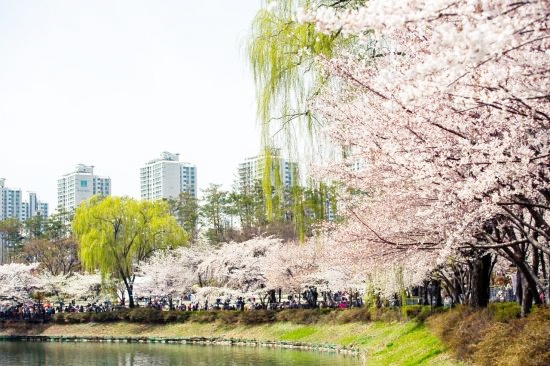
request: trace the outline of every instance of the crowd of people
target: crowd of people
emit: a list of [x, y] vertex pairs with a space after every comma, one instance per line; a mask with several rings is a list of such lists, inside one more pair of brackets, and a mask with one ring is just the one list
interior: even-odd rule
[[0, 320], [20, 320], [32, 322], [41, 322], [50, 320], [55, 313], [55, 309], [48, 305], [43, 304], [39, 302], [28, 302], [26, 303], [13, 303], [0, 306]]
[[222, 298], [218, 297], [213, 301], [203, 300], [198, 302], [191, 293], [176, 299], [168, 297], [156, 297], [139, 299], [138, 303], [142, 303], [144, 306], [161, 310], [169, 310], [169, 309], [186, 311], [209, 310], [251, 310], [264, 309], [273, 310], [307, 308], [346, 308], [363, 306], [363, 301], [358, 292], [352, 293], [348, 291], [328, 292], [323, 292], [319, 295], [315, 286], [307, 286], [303, 293], [299, 294], [287, 295], [283, 298], [281, 293], [277, 294], [275, 290], [268, 291], [264, 298], [250, 297], [246, 298], [241, 296], [234, 298], [230, 296]]
[[[249, 310], [266, 309], [270, 310], [312, 308], [329, 308], [340, 309], [364, 306], [362, 296], [357, 292], [342, 291], [332, 292], [323, 292], [319, 294], [314, 286], [309, 286], [300, 294], [288, 295], [282, 298], [281, 293], [277, 294], [274, 290], [268, 291], [266, 296], [262, 298], [250, 297], [246, 299], [241, 296], [235, 298], [229, 297], [223, 298], [219, 297], [210, 302], [206, 299], [198, 302], [191, 293], [176, 299], [168, 297], [157, 297], [136, 299], [136, 303], [140, 306], [162, 310], [196, 311], [203, 310]], [[6, 303], [0, 306], [0, 320], [12, 320], [44, 322], [50, 320], [55, 313], [109, 312], [124, 309], [124, 302], [115, 305], [108, 300], [101, 303], [96, 302], [84, 304], [78, 304], [72, 299], [69, 303], [59, 302], [56, 307], [47, 302], [31, 301], [24, 303]], [[514, 297], [507, 288], [491, 288], [491, 301], [515, 301]], [[389, 299], [389, 306], [400, 306], [399, 299]], [[443, 299], [444, 306], [452, 306], [452, 301], [446, 301], [448, 296]]]
[[[139, 298], [136, 302], [139, 306], [163, 310], [197, 311], [202, 310], [248, 310], [267, 309], [271, 310], [321, 307], [322, 308], [341, 308], [358, 307], [364, 305], [358, 293], [354, 295], [348, 292], [341, 291], [333, 293], [323, 292], [319, 295], [315, 287], [311, 286], [306, 288], [304, 292], [298, 295], [288, 295], [283, 298], [281, 294], [270, 290], [264, 298], [250, 297], [246, 298], [241, 296], [235, 298], [229, 297], [219, 297], [210, 302], [206, 299], [201, 301], [196, 300], [192, 294], [188, 294], [180, 298], [174, 299], [166, 297]], [[48, 322], [57, 313], [107, 312], [120, 310], [124, 308], [124, 302], [115, 305], [109, 301], [77, 304], [74, 299], [67, 303], [61, 301], [55, 306], [47, 302], [31, 301], [24, 303], [11, 303], [0, 306], [0, 320]]]
[[97, 312], [107, 312], [120, 310], [123, 306], [114, 305], [108, 301], [101, 303], [76, 304], [76, 300], [73, 300], [66, 304], [63, 301], [59, 302], [58, 306], [54, 306], [47, 302], [31, 301], [23, 303], [11, 302], [0, 306], [0, 320], [42, 322], [47, 322], [57, 313]]

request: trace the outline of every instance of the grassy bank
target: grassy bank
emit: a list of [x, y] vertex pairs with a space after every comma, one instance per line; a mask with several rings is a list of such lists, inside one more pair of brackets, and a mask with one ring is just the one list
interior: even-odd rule
[[244, 312], [225, 311], [213, 312], [164, 312], [147, 309], [134, 309], [116, 313], [80, 314], [58, 314], [53, 323], [42, 325], [32, 325], [24, 323], [0, 323], [0, 335], [36, 335], [49, 336], [185, 338], [199, 337], [248, 340], [252, 343], [271, 342], [295, 342], [322, 345], [332, 345], [360, 351], [370, 365], [455, 365], [464, 364], [487, 365], [530, 365], [535, 366], [550, 365], [550, 308], [535, 308], [527, 318], [519, 319], [519, 305], [512, 303], [496, 303], [482, 310], [460, 307], [430, 315], [430, 308], [414, 306], [401, 309], [370, 310], [365, 308], [341, 311], [317, 310], [285, 310], [276, 312], [263, 310]]
[[[421, 323], [414, 321], [378, 321], [364, 322], [351, 319], [358, 314], [340, 312], [335, 315], [325, 314], [308, 324], [285, 321], [277, 321], [260, 324], [244, 324], [237, 322], [231, 323], [218, 319], [208, 322], [189, 321], [160, 324], [147, 324], [122, 321], [99, 323], [52, 324], [44, 325], [4, 324], [0, 330], [1, 335], [17, 334], [22, 335], [78, 336], [179, 337], [208, 337], [249, 339], [269, 341], [288, 341], [318, 344], [331, 344], [360, 350], [366, 357], [368, 365], [457, 365], [445, 351], [443, 344]], [[350, 320], [343, 323], [337, 323], [333, 320], [336, 315]], [[225, 313], [218, 316], [230, 316]], [[304, 320], [304, 312], [300, 318]], [[311, 320], [311, 315], [305, 318]]]
[[550, 308], [534, 308], [531, 314], [525, 318], [519, 318], [520, 307], [512, 302], [502, 304], [491, 304], [488, 309], [476, 310], [465, 307], [459, 307], [450, 311], [431, 316], [427, 321], [428, 327], [447, 345], [449, 350], [455, 357], [477, 365], [488, 366], [504, 365], [539, 366], [550, 365]]

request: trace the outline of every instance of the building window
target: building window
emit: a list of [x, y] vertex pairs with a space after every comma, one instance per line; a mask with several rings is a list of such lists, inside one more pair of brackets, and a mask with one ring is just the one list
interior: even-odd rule
[[87, 180], [81, 180], [80, 183], [80, 187], [84, 188], [87, 187], [87, 182], [88, 184]]

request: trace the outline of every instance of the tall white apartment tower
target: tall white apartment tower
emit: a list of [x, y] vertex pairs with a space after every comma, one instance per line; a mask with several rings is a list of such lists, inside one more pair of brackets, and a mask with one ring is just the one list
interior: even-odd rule
[[[5, 187], [5, 179], [0, 177], [0, 220], [5, 220], [9, 218], [20, 220], [22, 219], [23, 204], [22, 203], [22, 191], [19, 189], [12, 189]], [[6, 259], [7, 247], [9, 244], [6, 237], [3, 233], [0, 233], [0, 265], [5, 263]]]
[[22, 202], [22, 216], [21, 218], [23, 221], [36, 216], [40, 216], [44, 218], [49, 216], [49, 207], [48, 203], [38, 200], [37, 194], [34, 192], [29, 192], [28, 198], [28, 202]]
[[[257, 182], [262, 181], [266, 165], [266, 154], [263, 153], [257, 156], [246, 158], [244, 162], [239, 164], [238, 173], [238, 184], [240, 192], [247, 192], [251, 190]], [[269, 155], [270, 163], [270, 178], [273, 183], [278, 179], [283, 187], [290, 187], [296, 184], [298, 176], [298, 164], [281, 157], [279, 149], [272, 149]]]
[[0, 177], [0, 220], [4, 220], [9, 218], [13, 218], [22, 221], [24, 221], [32, 217], [40, 215], [44, 217], [48, 217], [48, 203], [43, 202], [38, 200], [36, 193], [29, 191], [28, 202], [23, 201], [22, 189], [13, 189], [5, 187], [5, 179]]
[[9, 218], [13, 218], [18, 220], [22, 220], [23, 212], [22, 193], [21, 189], [13, 189], [5, 187], [5, 178], [0, 178], [0, 220], [4, 220]]
[[65, 174], [58, 182], [58, 209], [62, 209], [68, 212], [72, 212], [82, 201], [86, 200], [94, 195], [106, 196], [111, 194], [111, 179], [108, 177], [102, 177], [94, 175], [93, 170], [94, 166], [89, 166], [82, 164], [78, 164], [75, 171]]
[[162, 199], [175, 198], [182, 192], [186, 192], [196, 199], [197, 195], [197, 170], [195, 165], [179, 161], [179, 154], [175, 154], [167, 152], [163, 152], [159, 158], [147, 162], [144, 167], [140, 168], [140, 177], [141, 199], [152, 201]]

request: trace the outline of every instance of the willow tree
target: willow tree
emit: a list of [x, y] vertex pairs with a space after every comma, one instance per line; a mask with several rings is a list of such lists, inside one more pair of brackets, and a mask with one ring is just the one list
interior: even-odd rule
[[280, 0], [270, 2], [258, 12], [251, 26], [251, 34], [246, 47], [248, 59], [256, 84], [258, 117], [263, 127], [262, 134], [263, 142], [268, 146], [277, 132], [292, 133], [291, 122], [295, 120], [305, 121], [309, 131], [313, 128], [313, 118], [306, 105], [307, 100], [318, 91], [326, 78], [314, 62], [318, 55], [329, 59], [339, 47], [349, 47], [354, 41], [354, 37], [341, 37], [339, 33], [329, 35], [316, 31], [314, 24], [295, 22], [295, 14], [298, 8], [315, 6], [352, 7], [365, 2], [356, 0], [337, 1], [307, 0]]
[[291, 150], [299, 152], [310, 141], [309, 148], [315, 148], [317, 127], [321, 125], [308, 108], [307, 101], [319, 91], [327, 79], [315, 61], [318, 56], [329, 59], [339, 47], [350, 47], [355, 41], [354, 37], [342, 37], [339, 33], [327, 35], [317, 31], [313, 24], [295, 22], [295, 13], [299, 7], [325, 6], [343, 8], [351, 8], [366, 2], [365, 0], [281, 0], [265, 2], [263, 8], [259, 10], [251, 26], [251, 34], [246, 46], [248, 60], [256, 85], [258, 119], [261, 125], [261, 139], [265, 165], [262, 186], [265, 197], [266, 216], [270, 222], [277, 217], [276, 201], [283, 202], [283, 189], [279, 180], [275, 179], [269, 174], [271, 163], [270, 156], [274, 146], [285, 145]]
[[133, 295], [134, 273], [135, 267], [138, 262], [146, 259], [158, 250], [169, 249], [185, 244], [188, 240], [188, 235], [178, 224], [174, 217], [170, 215], [168, 205], [164, 202], [137, 201], [126, 197], [109, 197], [104, 198], [94, 197], [79, 206], [76, 211], [73, 221], [73, 231], [79, 243], [79, 254], [82, 265], [87, 271], [100, 270], [103, 277], [112, 277], [123, 282], [129, 298], [129, 306], [134, 307]]

